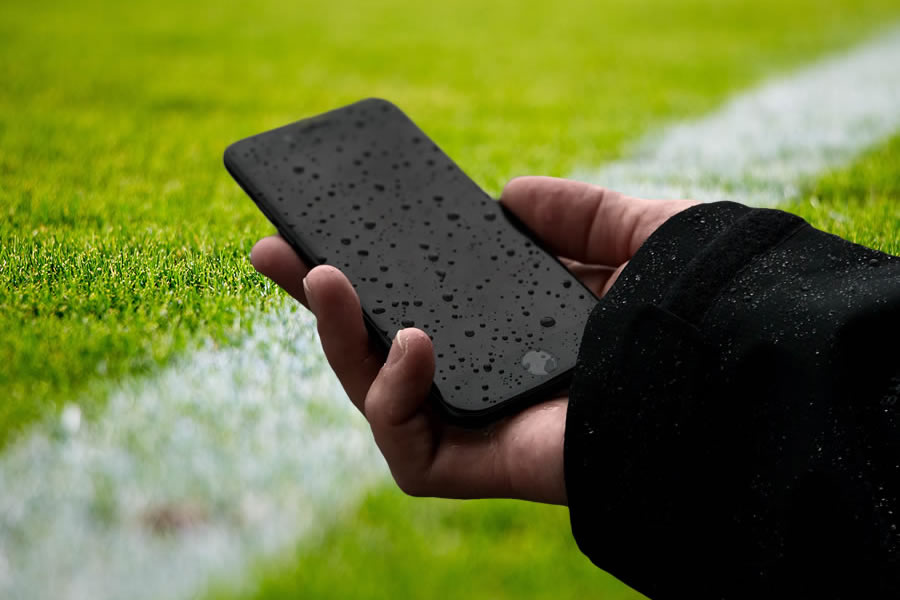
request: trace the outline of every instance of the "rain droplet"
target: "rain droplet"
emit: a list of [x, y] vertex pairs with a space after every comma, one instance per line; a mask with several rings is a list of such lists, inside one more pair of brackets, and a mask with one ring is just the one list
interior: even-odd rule
[[453, 221], [455, 221], [459, 219], [459, 214], [455, 213], [449, 213], [447, 216], [448, 220]]
[[351, 241], [351, 239], [349, 238], [343, 238], [342, 237], [341, 242], [343, 245], [350, 245]]
[[377, 307], [372, 310], [373, 314], [381, 314], [385, 312], [385, 309], [382, 307]]
[[540, 324], [545, 327], [551, 327], [555, 325], [555, 319], [551, 317], [547, 316], [540, 319]]
[[373, 222], [365, 222], [364, 225], [365, 228], [370, 230], [375, 228], [376, 224]]
[[413, 327], [414, 325], [415, 324], [413, 320], [409, 319], [404, 319], [402, 320], [401, 321], [401, 325], [404, 327]]
[[467, 330], [464, 332], [467, 337], [473, 337], [475, 334], [476, 333], [472, 330]]
[[451, 294], [443, 294], [442, 296], [443, 300], [447, 301], [451, 301], [453, 299], [453, 295]]

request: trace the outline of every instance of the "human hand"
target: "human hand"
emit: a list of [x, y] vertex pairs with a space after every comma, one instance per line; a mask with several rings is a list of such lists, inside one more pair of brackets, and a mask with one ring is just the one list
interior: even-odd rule
[[[273, 280], [315, 314], [324, 353], [352, 402], [364, 415], [399, 487], [411, 495], [462, 498], [505, 497], [560, 504], [567, 504], [563, 467], [563, 446], [568, 398], [563, 396], [538, 404], [480, 430], [466, 430], [447, 424], [426, 401], [434, 376], [434, 354], [430, 337], [420, 329], [407, 328], [397, 332], [386, 361], [369, 340], [357, 294], [345, 276], [335, 267], [324, 265], [308, 270], [290, 246], [279, 235], [261, 239], [254, 247], [250, 257], [256, 269]], [[500, 199], [586, 286], [602, 297], [643, 242], [668, 218], [695, 203], [683, 200], [647, 200], [630, 197], [584, 183], [546, 177], [521, 177], [508, 182]]]

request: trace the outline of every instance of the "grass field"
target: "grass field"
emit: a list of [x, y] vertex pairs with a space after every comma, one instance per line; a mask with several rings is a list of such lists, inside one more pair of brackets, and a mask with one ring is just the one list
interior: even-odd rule
[[[99, 418], [119, 380], [151, 376], [210, 340], [224, 348], [238, 343], [283, 296], [253, 272], [246, 257], [253, 242], [272, 229], [220, 167], [225, 145], [247, 135], [368, 96], [385, 96], [403, 108], [492, 194], [511, 176], [532, 173], [568, 176], [576, 166], [601, 165], [623, 155], [631, 141], [672, 122], [702, 115], [740, 91], [830, 53], [847, 49], [900, 19], [895, 1], [755, 2], [648, 0], [607, 2], [462, 2], [179, 3], [165, 2], [16, 3], [5, 6], [0, 17], [0, 307], [0, 450], [55, 422], [62, 407], [76, 400], [87, 423]], [[461, 595], [484, 597], [628, 596], [627, 590], [589, 564], [573, 547], [563, 510], [508, 502], [461, 503], [407, 499], [388, 488], [377, 488], [355, 512], [280, 557], [263, 559], [253, 568], [249, 589], [210, 582], [212, 596], [379, 597]], [[894, 137], [849, 164], [821, 176], [786, 207], [826, 230], [892, 253], [900, 253], [900, 137]], [[4, 538], [0, 537], [0, 591], [4, 582]]]

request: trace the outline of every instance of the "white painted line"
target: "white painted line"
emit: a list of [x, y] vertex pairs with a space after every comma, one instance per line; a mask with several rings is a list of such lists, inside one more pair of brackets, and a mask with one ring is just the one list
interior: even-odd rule
[[733, 200], [756, 205], [773, 205], [797, 196], [801, 185], [830, 168], [845, 165], [865, 149], [885, 139], [900, 130], [900, 30], [895, 29], [844, 54], [835, 55], [793, 74], [764, 83], [761, 87], [739, 95], [710, 115], [674, 125], [640, 140], [623, 159], [601, 168], [579, 168], [573, 177], [632, 195], [654, 198], [691, 198], [704, 201]]
[[[99, 420], [84, 419], [76, 401], [68, 406], [53, 426], [39, 427], [0, 456], [0, 599], [193, 598], [211, 578], [241, 583], [252, 561], [284, 549], [358, 499], [366, 488], [389, 477], [363, 419], [356, 413], [328, 369], [315, 338], [313, 321], [306, 312], [287, 307], [256, 319], [253, 333], [236, 348], [207, 347], [153, 376], [120, 383]], [[792, 196], [801, 180], [846, 160], [900, 128], [900, 33], [894, 32], [851, 52], [739, 96], [711, 116], [669, 128], [639, 144], [635, 156], [582, 176], [631, 194], [738, 199], [767, 205]]]
[[78, 404], [67, 405], [56, 425], [39, 429], [0, 456], [0, 598], [138, 599], [192, 597], [212, 576], [239, 584], [252, 561], [289, 546], [316, 527], [332, 522], [344, 507], [353, 505], [368, 486], [389, 477], [363, 418], [356, 412], [326, 365], [315, 336], [314, 321], [304, 309], [285, 308], [257, 319], [252, 333], [241, 345], [229, 348], [206, 347], [152, 377], [124, 382], [111, 397], [103, 417], [93, 423], [82, 419]]

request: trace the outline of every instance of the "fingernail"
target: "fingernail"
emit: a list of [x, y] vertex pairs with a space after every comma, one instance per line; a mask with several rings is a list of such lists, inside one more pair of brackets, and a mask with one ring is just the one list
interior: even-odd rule
[[304, 291], [305, 297], [310, 310], [315, 314], [314, 302], [310, 288], [307, 281], [307, 277], [302, 278], [302, 284]]
[[386, 361], [385, 366], [392, 366], [402, 359], [406, 352], [408, 340], [405, 330], [398, 330], [393, 343], [390, 350]]

